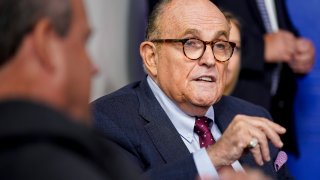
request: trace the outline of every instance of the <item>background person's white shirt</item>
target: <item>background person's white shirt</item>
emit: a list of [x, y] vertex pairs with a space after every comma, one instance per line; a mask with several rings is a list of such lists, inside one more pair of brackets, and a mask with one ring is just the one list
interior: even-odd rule
[[273, 33], [274, 32], [275, 32], [279, 30], [279, 27], [277, 19], [277, 15], [275, 5], [275, 1], [273, 0], [265, 0], [265, 3], [268, 14], [270, 21]]

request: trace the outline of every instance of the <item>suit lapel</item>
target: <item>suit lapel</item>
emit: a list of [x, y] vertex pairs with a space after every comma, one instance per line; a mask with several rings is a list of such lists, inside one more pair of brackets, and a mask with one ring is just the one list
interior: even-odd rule
[[186, 156], [191, 155], [181, 138], [179, 134], [161, 106], [153, 94], [146, 80], [141, 82], [139, 89], [137, 91], [137, 95], [140, 103], [139, 112], [142, 117], [149, 122], [145, 126], [145, 128], [157, 149], [161, 155], [164, 161], [168, 162], [178, 160]]
[[226, 108], [227, 105], [225, 101], [225, 97], [223, 96], [218, 103], [217, 103], [213, 105], [215, 116], [215, 122], [222, 133], [223, 133], [228, 126], [231, 122], [235, 115], [229, 108]]

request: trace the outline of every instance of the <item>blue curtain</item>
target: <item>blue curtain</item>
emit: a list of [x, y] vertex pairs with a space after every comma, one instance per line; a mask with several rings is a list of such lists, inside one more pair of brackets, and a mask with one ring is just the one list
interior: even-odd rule
[[291, 172], [298, 180], [311, 179], [320, 180], [320, 100], [320, 58], [319, 54], [320, 50], [320, 0], [309, 0], [305, 1], [299, 0], [287, 0], [287, 5], [291, 18], [301, 35], [312, 40], [316, 47], [316, 52], [317, 52], [315, 65], [312, 72], [298, 81], [298, 91], [295, 103], [295, 111], [298, 142], [301, 153], [301, 157], [297, 159], [289, 155], [289, 168]]

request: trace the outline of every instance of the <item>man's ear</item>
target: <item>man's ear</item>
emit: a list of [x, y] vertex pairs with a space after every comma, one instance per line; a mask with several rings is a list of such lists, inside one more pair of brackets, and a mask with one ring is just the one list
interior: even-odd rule
[[46, 71], [52, 73], [58, 68], [56, 67], [59, 62], [57, 57], [59, 57], [61, 52], [60, 52], [56, 50], [61, 49], [64, 47], [59, 47], [58, 43], [59, 39], [61, 40], [56, 33], [49, 19], [44, 18], [37, 22], [37, 23], [34, 28], [32, 36], [33, 36], [34, 48], [35, 53], [40, 66]]
[[154, 77], [158, 76], [157, 75], [157, 70], [158, 56], [156, 52], [156, 46], [151, 42], [146, 41], [142, 43], [141, 42], [140, 49], [140, 54], [143, 60], [144, 65], [147, 71]]

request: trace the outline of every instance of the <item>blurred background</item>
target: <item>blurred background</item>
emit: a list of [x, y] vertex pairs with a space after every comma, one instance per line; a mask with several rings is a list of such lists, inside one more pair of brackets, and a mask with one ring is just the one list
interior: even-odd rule
[[144, 39], [144, 33], [147, 19], [148, 9], [148, 4], [147, 0], [95, 0], [86, 0], [87, 11], [93, 31], [93, 35], [88, 45], [89, 52], [99, 71], [99, 72], [94, 79], [92, 86], [92, 90], [91, 101], [107, 93], [112, 92], [129, 83], [143, 78], [144, 74], [139, 52], [139, 45]]
[[[155, 2], [146, 0], [86, 0], [87, 10], [94, 34], [88, 45], [89, 52], [99, 71], [93, 82], [91, 100], [93, 100], [103, 95], [114, 91], [131, 82], [141, 79], [145, 76], [142, 67], [139, 52], [139, 44], [144, 38], [144, 34], [149, 8]], [[295, 103], [296, 126], [298, 134], [297, 138], [302, 157], [296, 158], [289, 155], [289, 167], [292, 174], [298, 179], [320, 179], [320, 156], [317, 155], [320, 151], [320, 66], [319, 62], [320, 42], [320, 21], [318, 20], [320, 16], [320, 0], [314, 0], [302, 1], [300, 0], [286, 0], [288, 8], [292, 20], [302, 36], [306, 37], [312, 40], [317, 49], [316, 58], [316, 63], [312, 72], [298, 81], [298, 91]]]

